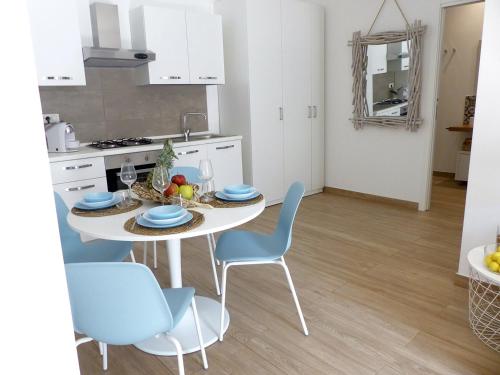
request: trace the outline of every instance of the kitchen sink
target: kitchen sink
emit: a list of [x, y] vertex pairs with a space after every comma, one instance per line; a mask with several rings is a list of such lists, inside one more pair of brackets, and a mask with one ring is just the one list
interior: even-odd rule
[[[189, 141], [207, 140], [212, 139], [227, 137], [223, 135], [211, 134], [205, 134], [203, 135], [197, 135], [189, 136]], [[171, 138], [174, 143], [178, 143], [185, 142], [185, 138], [183, 137], [179, 137], [175, 138]]]

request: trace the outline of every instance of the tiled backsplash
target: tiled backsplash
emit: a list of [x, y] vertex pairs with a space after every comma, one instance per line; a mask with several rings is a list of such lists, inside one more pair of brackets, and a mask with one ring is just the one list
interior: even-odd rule
[[[40, 87], [40, 93], [43, 113], [59, 113], [61, 120], [72, 123], [75, 128], [78, 139], [83, 142], [99, 139], [146, 136], [152, 136], [181, 133], [180, 128], [180, 119], [183, 112], [207, 112], [206, 93], [205, 86], [195, 85], [160, 85], [136, 86], [133, 68], [86, 68], [86, 75], [87, 86], [82, 87]], [[206, 131], [208, 127], [208, 122], [200, 117], [189, 117], [189, 127], [194, 131]]]

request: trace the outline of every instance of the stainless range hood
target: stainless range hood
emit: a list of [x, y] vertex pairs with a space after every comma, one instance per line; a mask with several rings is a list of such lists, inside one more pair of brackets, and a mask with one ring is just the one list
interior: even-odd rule
[[94, 3], [90, 5], [94, 47], [83, 47], [83, 51], [84, 65], [88, 67], [136, 67], [155, 60], [155, 53], [147, 50], [136, 50], [122, 49], [117, 5], [98, 3]]

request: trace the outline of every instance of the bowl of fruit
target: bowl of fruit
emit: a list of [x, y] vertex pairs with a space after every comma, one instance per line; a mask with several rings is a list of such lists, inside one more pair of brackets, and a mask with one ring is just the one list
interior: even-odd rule
[[492, 272], [498, 274], [500, 273], [500, 244], [491, 244], [493, 245], [488, 245], [484, 247], [484, 263], [487, 268]]
[[189, 206], [189, 202], [195, 202], [198, 198], [197, 193], [198, 189], [198, 185], [189, 183], [185, 176], [180, 174], [172, 176], [169, 183], [163, 192], [163, 194], [154, 189], [150, 181], [136, 182], [132, 187], [132, 189], [136, 195], [142, 199], [148, 200], [165, 204], [179, 204], [182, 198], [183, 203], [187, 202], [186, 206]]

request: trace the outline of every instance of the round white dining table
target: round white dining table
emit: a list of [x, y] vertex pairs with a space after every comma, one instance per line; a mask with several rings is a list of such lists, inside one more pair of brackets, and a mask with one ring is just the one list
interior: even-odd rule
[[[156, 205], [151, 202], [143, 201], [143, 205], [136, 210], [117, 215], [101, 217], [83, 217], [75, 215], [70, 212], [67, 219], [71, 228], [80, 233], [96, 238], [108, 240], [136, 242], [165, 240], [169, 264], [171, 288], [182, 288], [181, 245], [182, 239], [200, 236], [218, 232], [233, 228], [245, 223], [257, 217], [265, 209], [265, 200], [256, 204], [242, 207], [205, 209], [199, 208], [193, 209], [204, 214], [205, 221], [198, 227], [182, 233], [159, 236], [149, 236], [130, 233], [124, 229], [124, 223], [130, 218], [147, 210]], [[212, 298], [196, 295], [196, 301], [205, 347], [215, 343], [218, 339], [221, 304]], [[180, 341], [185, 354], [200, 350], [195, 324], [192, 312], [190, 308], [175, 328], [169, 333]], [[160, 334], [134, 346], [150, 354], [170, 356], [176, 356], [176, 349], [164, 334]], [[229, 324], [229, 313], [225, 309], [225, 332]], [[207, 273], [210, 267], [207, 263]]]

